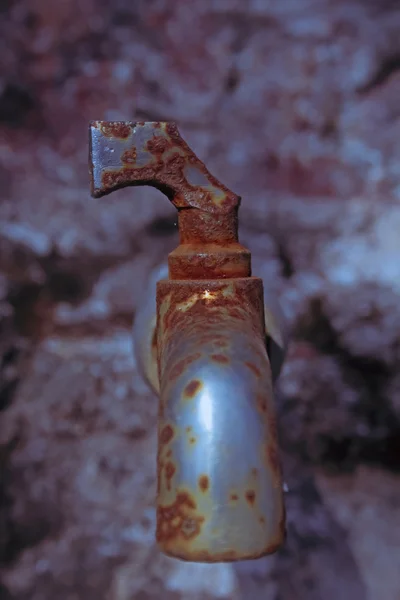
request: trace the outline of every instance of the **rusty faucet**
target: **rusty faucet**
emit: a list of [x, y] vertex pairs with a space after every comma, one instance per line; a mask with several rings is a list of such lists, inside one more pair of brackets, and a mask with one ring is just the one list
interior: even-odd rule
[[157, 542], [164, 553], [187, 561], [206, 562], [232, 561], [257, 558], [277, 550], [285, 537], [285, 515], [272, 385], [281, 364], [273, 375], [271, 369], [277, 346], [283, 349], [271, 313], [264, 310], [263, 280], [251, 275], [251, 254], [238, 242], [238, 210], [240, 198], [213, 177], [182, 138], [174, 124], [161, 122], [95, 122], [90, 123], [90, 164], [92, 195], [98, 198], [124, 186], [151, 185], [162, 191], [178, 210], [180, 245], [168, 256], [168, 274], [158, 282], [152, 281], [149, 289], [156, 292], [156, 307], [150, 303], [134, 332], [139, 344], [138, 359], [149, 383], [159, 395], [158, 456]]

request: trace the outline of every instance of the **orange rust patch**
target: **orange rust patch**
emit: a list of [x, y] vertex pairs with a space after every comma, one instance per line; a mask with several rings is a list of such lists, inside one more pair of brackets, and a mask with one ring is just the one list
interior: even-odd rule
[[206, 492], [209, 488], [210, 485], [209, 478], [207, 475], [201, 475], [199, 478], [199, 486], [201, 490], [201, 491]]
[[187, 384], [184, 390], [184, 395], [186, 398], [191, 399], [199, 392], [203, 385], [201, 381], [197, 379], [193, 380]]
[[165, 467], [165, 473], [167, 484], [167, 489], [170, 490], [171, 488], [171, 481], [176, 471], [176, 468], [172, 462], [168, 462]]
[[126, 139], [131, 134], [131, 128], [126, 124], [122, 122], [111, 122], [102, 125], [101, 128], [102, 133], [107, 137], [113, 137], [122, 139]]
[[137, 152], [135, 147], [131, 147], [133, 148], [128, 149], [123, 153], [121, 157], [121, 161], [125, 164], [131, 165], [136, 163]]
[[148, 167], [134, 168], [127, 163], [123, 167], [117, 170], [104, 170], [102, 174], [102, 186], [103, 190], [111, 190], [112, 188], [116, 189], [130, 184], [133, 180], [145, 182], [151, 180], [154, 175], [154, 171], [152, 167]]
[[261, 373], [259, 369], [252, 363], [248, 361], [245, 361], [245, 365], [259, 378], [261, 375]]
[[126, 179], [122, 171], [116, 171], [118, 172], [111, 171], [104, 171], [102, 174], [102, 187], [106, 189], [113, 188], [114, 186], [121, 185], [125, 183]]
[[177, 501], [179, 504], [188, 506], [188, 508], [192, 509], [196, 509], [197, 507], [195, 500], [191, 497], [189, 493], [185, 491], [184, 491], [177, 493]]
[[255, 502], [256, 495], [254, 490], [247, 490], [245, 495], [248, 503], [253, 506]]
[[147, 149], [151, 154], [158, 155], [162, 155], [167, 148], [170, 144], [166, 138], [162, 136], [155, 136], [147, 142]]
[[175, 365], [172, 368], [169, 375], [169, 380], [172, 381], [177, 378], [181, 376], [184, 372], [187, 366], [188, 366], [192, 363], [197, 360], [201, 357], [201, 353], [196, 353], [192, 355], [181, 360]]
[[174, 435], [174, 431], [171, 425], [165, 425], [161, 431], [160, 436], [160, 443], [164, 445], [165, 444], [167, 444], [173, 439]]
[[230, 499], [233, 501], [237, 501], [238, 499], [238, 495], [236, 494], [231, 494]]
[[197, 505], [189, 493], [181, 490], [177, 495], [174, 503], [165, 507], [159, 506], [157, 512], [157, 522], [156, 535], [157, 541], [161, 543], [169, 540], [178, 539], [189, 540], [194, 538], [201, 532], [201, 525], [205, 520], [204, 516], [196, 514]]
[[[210, 174], [205, 166], [195, 155], [180, 135], [176, 127], [170, 123], [165, 127], [165, 135], [160, 135], [160, 123], [152, 125], [154, 131], [146, 145], [148, 154], [145, 158], [144, 164], [139, 168], [128, 167], [129, 163], [103, 178], [103, 189], [94, 190], [98, 195], [126, 185], [143, 183], [155, 186], [168, 196], [177, 208], [192, 207], [196, 211], [181, 211], [185, 216], [179, 214], [181, 242], [186, 243], [186, 237], [194, 243], [211, 242], [225, 244], [237, 241], [237, 208], [240, 198]], [[131, 133], [132, 128], [124, 122], [104, 123], [103, 131], [107, 134], [124, 138]], [[199, 173], [203, 174], [205, 179], [204, 184], [189, 183], [186, 170], [190, 165]], [[212, 186], [217, 187], [219, 192], [211, 191]], [[214, 254], [210, 253], [211, 260], [215, 262]], [[137, 126], [142, 126], [142, 122], [137, 122]]]
[[221, 364], [226, 364], [230, 362], [229, 358], [226, 356], [222, 354], [212, 354], [211, 357], [212, 360]]
[[241, 321], [247, 320], [247, 318], [240, 309], [239, 309], [235, 307], [230, 307], [229, 310], [229, 315], [234, 318]]

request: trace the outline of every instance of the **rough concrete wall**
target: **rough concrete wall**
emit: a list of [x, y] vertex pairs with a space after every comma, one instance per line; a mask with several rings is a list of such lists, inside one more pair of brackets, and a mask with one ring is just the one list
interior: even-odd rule
[[[400, 118], [400, 12], [396, 0], [195, 0], [79, 1], [6, 0], [0, 8], [0, 316], [1, 496], [0, 540], [2, 572], [1, 600], [95, 599], [120, 600], [155, 598], [306, 600], [393, 600], [400, 595], [399, 532], [390, 524], [399, 522], [400, 346], [400, 173], [399, 162]], [[90, 119], [175, 120], [191, 146], [217, 177], [242, 196], [241, 239], [253, 252], [254, 273], [264, 276], [281, 303], [292, 331], [292, 344], [277, 394], [288, 507], [288, 542], [275, 558], [235, 565], [185, 565], [161, 556], [154, 545], [155, 454], [156, 402], [139, 378], [131, 353], [131, 327], [143, 285], [150, 271], [177, 244], [176, 215], [169, 203], [155, 190], [124, 190], [100, 201], [89, 198], [87, 168], [87, 124]]]

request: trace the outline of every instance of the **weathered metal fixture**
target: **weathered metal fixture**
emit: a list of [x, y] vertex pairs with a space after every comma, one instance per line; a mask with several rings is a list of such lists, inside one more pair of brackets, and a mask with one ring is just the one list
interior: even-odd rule
[[[162, 551], [171, 556], [190, 561], [211, 562], [251, 559], [272, 553], [283, 543], [285, 532], [285, 514], [272, 385], [281, 365], [283, 344], [271, 312], [265, 312], [262, 279], [251, 276], [251, 254], [238, 242], [238, 210], [240, 198], [213, 177], [184, 141], [174, 124], [158, 122], [95, 122], [90, 123], [90, 166], [93, 197], [100, 197], [124, 186], [151, 185], [162, 191], [178, 210], [180, 245], [168, 256], [168, 275], [156, 283], [154, 278], [150, 285], [151, 292], [156, 287], [157, 317], [151, 303], [136, 328], [139, 350], [138, 358], [149, 383], [159, 395], [158, 458], [157, 541]], [[276, 360], [274, 377], [271, 370], [271, 357]]]

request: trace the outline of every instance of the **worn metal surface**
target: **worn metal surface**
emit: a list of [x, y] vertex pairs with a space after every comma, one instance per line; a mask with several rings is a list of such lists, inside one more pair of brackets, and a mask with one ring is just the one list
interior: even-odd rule
[[[208, 562], [250, 559], [274, 552], [282, 544], [285, 534], [285, 515], [273, 399], [271, 366], [266, 347], [264, 304], [262, 279], [251, 277], [251, 253], [238, 243], [237, 219], [239, 198], [214, 178], [181, 138], [175, 125], [168, 123], [117, 123], [93, 122], [90, 126], [90, 166], [93, 196], [99, 197], [127, 185], [151, 185], [163, 191], [178, 210], [180, 245], [168, 258], [168, 278], [157, 282], [157, 314], [155, 336], [147, 340], [139, 359], [143, 367], [148, 364], [148, 379], [156, 390], [158, 377], [160, 400], [158, 461], [157, 540], [164, 553], [186, 560]], [[138, 325], [138, 335], [143, 336], [143, 328], [154, 328], [154, 316], [147, 310], [142, 324]], [[157, 359], [157, 375], [154, 368], [155, 355]]]
[[[165, 262], [151, 273], [145, 289], [142, 294], [138, 309], [136, 313], [133, 333], [135, 357], [142, 377], [158, 396], [160, 390], [157, 363], [156, 322], [156, 288], [159, 280], [168, 278], [168, 266]], [[268, 349], [268, 355], [271, 367], [273, 382], [279, 377], [286, 354], [288, 342], [288, 332], [284, 317], [276, 298], [271, 293], [263, 278], [264, 294], [264, 312], [266, 345]]]
[[93, 196], [100, 197], [125, 186], [150, 185], [164, 192], [178, 210], [178, 220], [181, 246], [171, 253], [169, 260], [169, 276], [174, 279], [230, 277], [249, 276], [251, 272], [250, 252], [238, 243], [237, 216], [240, 198], [212, 176], [182, 138], [174, 123], [110, 122], [93, 121], [90, 126], [90, 154], [89, 158]]
[[214, 178], [181, 137], [174, 123], [148, 122], [106, 122], [96, 121], [91, 123], [90, 150], [92, 158], [92, 191], [96, 198], [127, 185], [144, 184], [152, 185], [166, 194], [177, 208], [196, 208], [210, 212], [228, 213], [239, 203], [239, 197]]
[[161, 548], [170, 555], [189, 560], [214, 561], [229, 561], [255, 558], [275, 551], [284, 539], [284, 513], [270, 365], [265, 348], [262, 282], [259, 278], [240, 278], [227, 281], [159, 281], [157, 292], [158, 314], [157, 342], [159, 358], [160, 402], [159, 430], [157, 539]]

